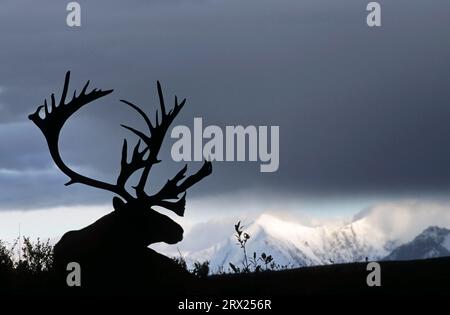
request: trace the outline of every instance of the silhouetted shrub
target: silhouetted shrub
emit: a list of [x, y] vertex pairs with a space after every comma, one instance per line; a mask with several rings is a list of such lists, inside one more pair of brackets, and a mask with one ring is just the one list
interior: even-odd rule
[[49, 239], [45, 242], [41, 242], [39, 237], [35, 243], [33, 243], [28, 236], [23, 238], [22, 253], [22, 259], [17, 263], [17, 269], [26, 271], [32, 273], [37, 273], [51, 270], [53, 265], [53, 247], [49, 243]]
[[30, 237], [24, 237], [22, 245], [19, 245], [19, 238], [16, 239], [12, 246], [8, 247], [5, 242], [0, 241], [0, 292], [13, 294], [14, 293], [43, 293], [52, 290], [53, 280], [52, 276], [53, 266], [53, 249], [48, 240], [44, 243], [38, 238], [36, 242], [31, 241]]
[[178, 257], [174, 257], [171, 259], [183, 269], [200, 278], [206, 278], [209, 274], [210, 269], [209, 266], [209, 261], [201, 262], [195, 262], [192, 271], [188, 268], [186, 260], [181, 253], [180, 251]]
[[185, 258], [182, 255], [180, 251], [178, 257], [173, 257], [172, 260], [184, 270], [189, 271], [187, 265]]
[[202, 262], [204, 263], [196, 262], [194, 264], [194, 268], [192, 272], [194, 275], [200, 278], [206, 278], [209, 274], [210, 269], [209, 266], [209, 261]]
[[[237, 244], [242, 248], [243, 252], [243, 256], [242, 267], [239, 267], [234, 264], [230, 262], [229, 265], [232, 272], [237, 273], [244, 273], [265, 271], [272, 270], [287, 269], [287, 266], [281, 266], [276, 264], [272, 256], [267, 254], [263, 252], [259, 257], [255, 251], [249, 259], [247, 252], [247, 243], [251, 237], [248, 233], [244, 232], [243, 227], [239, 220], [238, 223], [234, 225], [235, 231], [235, 236], [237, 240]], [[260, 263], [260, 262], [264, 265], [264, 269]]]
[[28, 237], [24, 237], [23, 242], [18, 251], [16, 249], [19, 245], [19, 238], [16, 239], [9, 249], [4, 241], [0, 240], [0, 266], [3, 270], [8, 269], [12, 270], [12, 269], [34, 273], [36, 272], [47, 271], [51, 270], [53, 266], [53, 247], [48, 239], [46, 242], [42, 242], [38, 237], [35, 243]]
[[4, 272], [12, 270], [14, 266], [13, 257], [13, 253], [12, 248], [8, 249], [6, 245], [3, 241], [0, 240], [0, 271]]
[[244, 258], [242, 262], [243, 267], [242, 270], [231, 263], [230, 262], [230, 266], [235, 273], [241, 272], [250, 272], [250, 266], [248, 260], [246, 248], [247, 241], [250, 239], [250, 235], [248, 233], [244, 233], [240, 221], [238, 221], [238, 222], [235, 226], [235, 236], [238, 242], [238, 244], [243, 250], [243, 256]]

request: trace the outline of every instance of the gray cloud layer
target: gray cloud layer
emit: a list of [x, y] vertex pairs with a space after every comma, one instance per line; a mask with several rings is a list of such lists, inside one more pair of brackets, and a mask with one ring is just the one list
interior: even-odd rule
[[[25, 117], [52, 92], [60, 93], [65, 70], [73, 71], [72, 88], [80, 89], [85, 80], [90, 79], [94, 87], [116, 89], [113, 94], [80, 112], [65, 128], [62, 139], [64, 156], [75, 166], [104, 179], [113, 179], [117, 171], [122, 137], [127, 134], [118, 127], [121, 122], [140, 124], [139, 118], [117, 101], [122, 98], [154, 108], [157, 103], [154, 83], [158, 78], [164, 84], [167, 96], [177, 95], [188, 97], [188, 105], [175, 123], [191, 125], [194, 116], [203, 116], [205, 124], [230, 125], [280, 125], [280, 170], [273, 174], [260, 174], [258, 164], [215, 163], [213, 176], [193, 189], [192, 195], [227, 192], [248, 188], [311, 194], [400, 193], [444, 193], [450, 186], [450, 72], [449, 66], [450, 40], [448, 36], [450, 3], [446, 1], [383, 1], [383, 28], [374, 30], [365, 25], [365, 3], [357, 0], [335, 1], [262, 0], [231, 1], [132, 1], [133, 5], [119, 1], [82, 1], [82, 28], [75, 30], [65, 26], [65, 2], [2, 1], [0, 13], [0, 188], [0, 208], [30, 207], [77, 203], [92, 203], [107, 200], [110, 196], [82, 187], [64, 188], [65, 177], [53, 169], [43, 138]], [[180, 165], [168, 161], [153, 174], [162, 181], [177, 171]], [[169, 140], [161, 158], [168, 160]]]

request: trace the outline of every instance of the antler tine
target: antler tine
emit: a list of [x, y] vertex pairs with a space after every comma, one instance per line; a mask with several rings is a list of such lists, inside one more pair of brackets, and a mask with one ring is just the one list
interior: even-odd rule
[[[184, 166], [172, 179], [168, 180], [158, 193], [147, 197], [148, 201], [152, 205], [160, 206], [173, 211], [180, 216], [184, 215], [186, 191], [195, 184], [212, 173], [212, 165], [210, 161], [205, 161], [202, 167], [194, 174], [185, 179], [182, 183], [178, 184], [185, 176], [187, 165]], [[178, 200], [174, 202], [167, 200], [173, 200], [177, 198]], [[183, 196], [178, 199], [178, 197], [183, 192]]]
[[128, 101], [124, 100], [119, 100], [129, 106], [135, 110], [142, 116], [146, 123], [148, 127], [150, 132], [154, 129], [153, 125], [152, 125], [151, 121], [144, 111], [141, 109], [136, 105]]
[[209, 161], [205, 161], [201, 168], [195, 174], [190, 176], [178, 186], [178, 190], [181, 192], [185, 191], [207, 176], [209, 176], [212, 172], [212, 163]]
[[180, 197], [177, 201], [171, 202], [173, 201], [161, 200], [159, 201], [158, 206], [165, 208], [170, 210], [179, 216], [183, 217], [184, 216], [186, 201], [186, 191], [181, 198]]
[[122, 127], [132, 132], [138, 136], [140, 138], [144, 140], [144, 142], [149, 143], [151, 141], [151, 137], [149, 137], [142, 132], [132, 127], [122, 124], [121, 125]]
[[161, 85], [159, 81], [157, 81], [157, 87], [160, 104], [161, 111], [162, 117], [163, 120], [166, 115], [166, 111], [164, 101], [164, 97], [162, 91]]
[[65, 104], [65, 102], [67, 95], [69, 86], [70, 78], [70, 71], [67, 71], [65, 77], [64, 85], [63, 90], [60, 101], [59, 106], [61, 106]]
[[121, 169], [120, 173], [117, 179], [117, 186], [122, 187], [125, 189], [125, 185], [127, 181], [133, 173], [142, 168], [145, 167], [146, 163], [144, 159], [145, 154], [147, 153], [148, 149], [147, 147], [142, 150], [144, 151], [139, 151], [141, 140], [138, 141], [133, 150], [130, 162], [128, 164], [128, 152], [127, 141], [125, 138], [122, 149]]
[[51, 110], [52, 114], [56, 109], [56, 105], [55, 96], [52, 92], [51, 97]]

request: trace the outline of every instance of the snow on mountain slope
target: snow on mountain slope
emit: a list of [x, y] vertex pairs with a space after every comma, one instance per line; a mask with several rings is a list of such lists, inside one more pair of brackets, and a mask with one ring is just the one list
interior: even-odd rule
[[[263, 214], [258, 217], [246, 218], [247, 211], [243, 211], [241, 216], [223, 214], [212, 220], [203, 221], [195, 224], [187, 231], [183, 241], [175, 246], [160, 244], [151, 245], [153, 248], [169, 256], [179, 256], [178, 248], [191, 266], [196, 261], [210, 261], [213, 272], [222, 266], [228, 271], [229, 261], [240, 266], [243, 259], [242, 250], [236, 243], [233, 226], [240, 218], [246, 224], [245, 231], [251, 235], [248, 245], [248, 255], [253, 255], [254, 250], [259, 255], [264, 252], [273, 256], [278, 264], [292, 266], [317, 265], [335, 263], [364, 261], [366, 257], [370, 260], [379, 260], [387, 256], [400, 245], [410, 242], [419, 234], [429, 227], [437, 225], [450, 228], [450, 203], [435, 203], [406, 200], [399, 202], [389, 202], [379, 203], [362, 210], [346, 223], [333, 221], [323, 216], [316, 220], [306, 217], [301, 217], [301, 221], [285, 220], [275, 215]], [[445, 249], [450, 249], [450, 237], [444, 239], [439, 244]], [[437, 255], [435, 247], [427, 252], [429, 257]], [[426, 233], [434, 235], [431, 230]]]
[[[378, 259], [387, 255], [394, 246], [394, 242], [387, 240], [383, 234], [375, 229], [363, 219], [351, 223], [343, 226], [329, 226], [309, 227], [296, 223], [285, 221], [271, 215], [263, 214], [244, 230], [251, 236], [247, 244], [247, 253], [251, 256], [255, 251], [258, 256], [263, 252], [273, 256], [277, 264], [291, 267], [317, 265], [343, 262], [364, 261], [367, 257], [371, 259]], [[183, 253], [189, 262], [209, 260], [213, 271], [221, 267], [228, 268], [229, 261], [240, 266], [243, 260], [243, 253], [233, 235], [224, 241], [202, 250]]]
[[425, 230], [410, 242], [400, 246], [394, 250], [384, 260], [402, 260], [423, 259], [450, 256], [450, 230], [444, 228], [440, 228], [436, 226], [431, 226]]

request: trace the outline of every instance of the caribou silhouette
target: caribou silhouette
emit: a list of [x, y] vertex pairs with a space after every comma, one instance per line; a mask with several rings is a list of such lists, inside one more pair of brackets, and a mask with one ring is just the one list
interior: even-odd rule
[[[148, 248], [151, 243], [164, 242], [172, 245], [183, 239], [183, 228], [167, 216], [155, 211], [153, 207], [158, 206], [169, 210], [180, 216], [184, 216], [187, 189], [212, 173], [212, 164], [206, 160], [202, 167], [194, 174], [185, 179], [186, 165], [173, 178], [168, 180], [157, 193], [150, 195], [144, 190], [152, 167], [159, 162], [158, 154], [168, 128], [185, 104], [186, 98], [179, 103], [176, 95], [173, 109], [167, 112], [161, 85], [157, 81], [157, 89], [159, 98], [160, 112], [156, 111], [156, 117], [154, 123], [139, 106], [125, 100], [120, 100], [141, 115], [148, 128], [148, 134], [126, 125], [121, 125], [139, 138], [129, 158], [128, 140], [124, 139], [121, 157], [120, 171], [115, 183], [108, 183], [79, 174], [64, 162], [59, 152], [59, 135], [66, 121], [82, 107], [113, 92], [113, 90], [94, 89], [87, 94], [89, 80], [78, 95], [75, 90], [71, 101], [66, 100], [69, 88], [70, 70], [66, 74], [62, 94], [58, 105], [52, 93], [50, 106], [46, 99], [29, 118], [42, 132], [47, 142], [51, 156], [58, 168], [71, 179], [64, 185], [81, 184], [113, 192], [113, 211], [83, 229], [66, 233], [55, 246], [54, 253], [56, 267], [61, 276], [65, 275], [68, 262], [76, 262], [81, 265], [83, 285], [92, 289], [110, 289], [128, 286], [145, 286], [151, 283], [156, 287], [168, 282], [178, 280], [184, 273], [172, 260]], [[126, 183], [137, 170], [142, 172], [133, 194], [126, 189]]]

